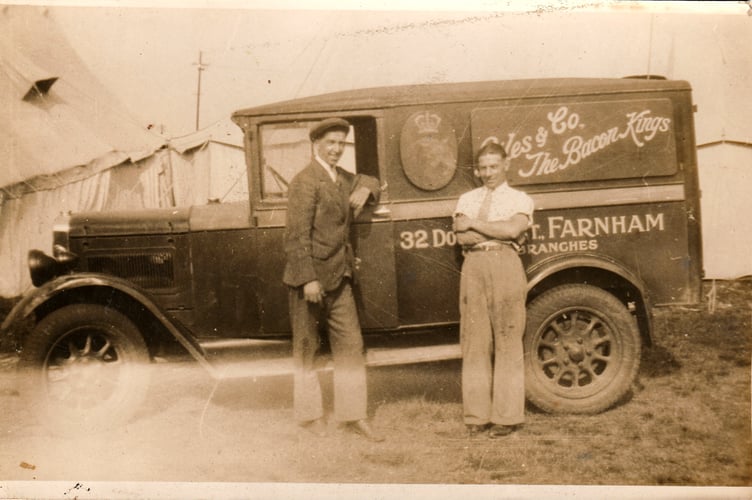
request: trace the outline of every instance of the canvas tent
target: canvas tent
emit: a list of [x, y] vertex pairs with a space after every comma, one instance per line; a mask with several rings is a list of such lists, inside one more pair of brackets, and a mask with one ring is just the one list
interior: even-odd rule
[[13, 297], [30, 285], [25, 255], [30, 248], [50, 249], [52, 221], [59, 213], [70, 211], [166, 206], [172, 204], [169, 186], [169, 156], [164, 149], [165, 141], [137, 124], [88, 70], [43, 8], [24, 6], [2, 6], [0, 10], [0, 247], [0, 296]]
[[699, 181], [702, 192], [701, 205], [703, 241], [703, 249], [705, 276], [710, 279], [733, 279], [752, 276], [752, 225], [749, 221], [749, 214], [752, 214], [752, 198], [749, 193], [752, 186], [752, 142], [722, 139], [699, 144], [697, 154], [699, 167]]
[[248, 185], [242, 131], [228, 118], [188, 135], [170, 139], [169, 144], [170, 163], [172, 170], [172, 190], [176, 206], [202, 205], [210, 201], [228, 202], [248, 200]]

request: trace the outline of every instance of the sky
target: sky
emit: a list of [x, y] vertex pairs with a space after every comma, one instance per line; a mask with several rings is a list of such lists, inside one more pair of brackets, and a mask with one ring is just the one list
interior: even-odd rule
[[[183, 135], [228, 117], [235, 109], [330, 91], [381, 85], [542, 77], [618, 77], [649, 72], [691, 81], [701, 102], [725, 92], [743, 92], [752, 69], [752, 17], [746, 15], [746, 6], [739, 2], [671, 2], [667, 4], [630, 3], [572, 8], [565, 2], [501, 2], [490, 0], [463, 1], [464, 11], [448, 10], [446, 2], [356, 2], [357, 10], [331, 9], [332, 5], [286, 1], [275, 2], [275, 11], [258, 2], [244, 2], [255, 7], [238, 9], [238, 2], [204, 2], [196, 3], [113, 2], [96, 7], [54, 4], [50, 12], [93, 73], [126, 105], [138, 123], [171, 137]], [[729, 109], [722, 119], [708, 116], [706, 123], [711, 132], [739, 134], [733, 130], [748, 128], [740, 110]], [[199, 53], [202, 61], [200, 99], [198, 95]]]

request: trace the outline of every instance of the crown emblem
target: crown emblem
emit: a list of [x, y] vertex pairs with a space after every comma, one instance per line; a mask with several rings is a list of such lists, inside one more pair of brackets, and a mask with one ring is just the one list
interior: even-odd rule
[[420, 113], [414, 118], [414, 122], [418, 128], [418, 134], [422, 135], [429, 134], [437, 134], [439, 131], [439, 127], [442, 120], [439, 115], [426, 111], [427, 112]]

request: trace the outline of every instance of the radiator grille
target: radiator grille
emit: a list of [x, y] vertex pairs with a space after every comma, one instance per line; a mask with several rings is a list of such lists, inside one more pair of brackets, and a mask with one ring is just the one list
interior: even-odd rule
[[173, 255], [169, 252], [156, 252], [146, 254], [142, 253], [137, 255], [92, 256], [87, 259], [89, 271], [113, 275], [129, 280], [144, 288], [168, 288], [174, 286], [174, 280]]

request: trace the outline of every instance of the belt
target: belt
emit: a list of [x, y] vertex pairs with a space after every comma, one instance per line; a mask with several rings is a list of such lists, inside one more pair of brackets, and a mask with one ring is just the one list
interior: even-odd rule
[[466, 253], [473, 252], [479, 252], [498, 251], [506, 247], [510, 247], [513, 251], [517, 252], [519, 247], [513, 242], [509, 241], [499, 241], [492, 244], [478, 244], [474, 246], [462, 250]]

